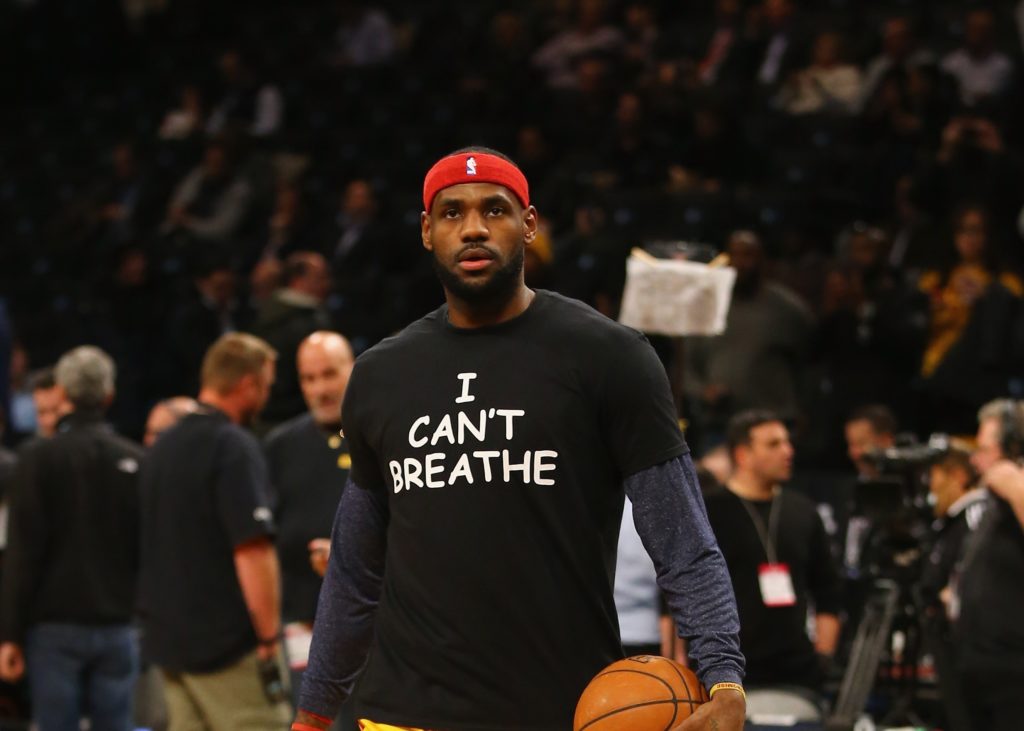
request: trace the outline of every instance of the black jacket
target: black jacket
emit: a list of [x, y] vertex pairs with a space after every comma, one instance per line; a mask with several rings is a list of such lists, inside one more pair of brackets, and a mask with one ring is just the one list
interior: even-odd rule
[[1019, 675], [1024, 665], [1024, 627], [1020, 620], [1024, 605], [1024, 531], [1008, 503], [991, 495], [984, 518], [972, 537], [967, 549], [959, 585], [961, 612], [955, 629], [961, 669], [966, 673], [984, 672]]
[[345, 486], [351, 461], [346, 443], [338, 434], [339, 425], [331, 431], [319, 426], [309, 414], [304, 414], [280, 425], [267, 436], [264, 447], [276, 500], [274, 510], [278, 530], [276, 539], [282, 574], [282, 614], [285, 621], [312, 622], [315, 616], [321, 581], [310, 565], [308, 543], [315, 538], [330, 537], [342, 490]]
[[958, 564], [965, 558], [965, 545], [971, 533], [978, 527], [988, 505], [985, 492], [981, 490], [970, 491], [953, 506], [949, 513], [934, 523], [935, 541], [924, 565], [918, 584], [922, 592], [922, 597], [926, 603], [935, 606], [941, 605], [939, 594], [949, 584], [958, 570]]
[[53, 439], [31, 441], [22, 451], [10, 499], [9, 532], [2, 597], [2, 639], [21, 643], [29, 626], [45, 622], [80, 624], [117, 624], [130, 622], [134, 606], [138, 566], [140, 508], [137, 477], [142, 448], [116, 434], [99, 414], [76, 412], [62, 419]]

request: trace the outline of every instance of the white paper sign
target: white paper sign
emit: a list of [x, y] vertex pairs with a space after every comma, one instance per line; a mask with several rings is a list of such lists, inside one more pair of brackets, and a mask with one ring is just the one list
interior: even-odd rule
[[633, 254], [627, 261], [627, 277], [619, 319], [621, 323], [646, 333], [676, 336], [691, 335], [716, 335], [724, 332], [736, 271], [730, 267], [711, 267], [707, 265], [683, 260], [653, 260]]

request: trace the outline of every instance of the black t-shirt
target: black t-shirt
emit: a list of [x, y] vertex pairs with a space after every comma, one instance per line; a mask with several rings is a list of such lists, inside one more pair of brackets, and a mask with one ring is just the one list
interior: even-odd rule
[[625, 477], [686, 452], [662, 365], [642, 335], [612, 322], [581, 303], [540, 290], [524, 314], [497, 326], [468, 330], [451, 327], [444, 306], [361, 356], [354, 368], [343, 411], [344, 432], [352, 454], [352, 476], [357, 486], [387, 494], [389, 507], [386, 568], [373, 648], [356, 690], [358, 714], [385, 723], [443, 729], [562, 730], [569, 728], [580, 692], [599, 670], [621, 655], [612, 585]]
[[140, 605], [149, 655], [160, 666], [171, 671], [202, 672], [224, 668], [256, 647], [255, 634], [237, 577], [234, 561], [234, 548], [254, 539], [273, 535], [268, 475], [259, 442], [245, 430], [229, 421], [224, 414], [206, 405], [201, 412], [184, 417], [176, 426], [164, 433], [147, 454], [142, 466], [142, 564]]
[[313, 622], [321, 581], [310, 565], [308, 545], [313, 538], [329, 538], [341, 493], [346, 483], [350, 461], [346, 441], [339, 436], [339, 429], [325, 429], [319, 426], [309, 414], [303, 414], [281, 425], [266, 437], [265, 448], [275, 500], [274, 511], [277, 528], [276, 542], [282, 570], [282, 614], [284, 621]]
[[779, 683], [814, 684], [816, 680], [816, 665], [814, 649], [806, 630], [808, 599], [813, 598], [817, 612], [837, 614], [840, 608], [840, 585], [826, 533], [813, 503], [802, 495], [786, 489], [772, 501], [745, 501], [767, 528], [773, 501], [776, 512], [773, 539], [778, 562], [788, 565], [797, 602], [791, 607], [767, 607], [763, 601], [759, 585], [759, 567], [769, 560], [756, 527], [741, 498], [725, 488], [705, 497], [710, 522], [728, 566], [736, 598], [741, 627], [740, 644], [746, 660], [746, 683], [750, 685]]

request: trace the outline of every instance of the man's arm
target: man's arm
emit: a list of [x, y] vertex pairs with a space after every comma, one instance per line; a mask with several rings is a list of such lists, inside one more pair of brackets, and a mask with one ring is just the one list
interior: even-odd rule
[[234, 549], [234, 559], [236, 572], [255, 632], [260, 642], [258, 652], [261, 659], [274, 658], [278, 648], [277, 639], [280, 634], [280, 574], [278, 558], [270, 538], [262, 537], [243, 543]]
[[816, 614], [815, 625], [815, 650], [819, 655], [830, 657], [834, 655], [838, 644], [841, 625], [839, 615], [842, 605], [842, 587], [840, 575], [832, 555], [830, 542], [821, 519], [817, 512], [811, 512], [811, 518], [814, 524], [810, 549], [811, 563], [809, 574], [809, 587], [813, 596]]
[[659, 617], [659, 629], [661, 653], [664, 656], [673, 659], [679, 660], [676, 650], [680, 642], [676, 638], [675, 624], [671, 616], [664, 614]]
[[[687, 454], [627, 477], [625, 488], [632, 503], [636, 528], [656, 567], [659, 584], [675, 619], [681, 637], [687, 639], [689, 653], [701, 682], [709, 689], [720, 683], [742, 683], [745, 662], [739, 647], [739, 619], [728, 570], [708, 520], [694, 466]], [[742, 728], [745, 704], [741, 695], [733, 690], [718, 693], [704, 712], [685, 723], [682, 728], [700, 728], [713, 717], [721, 720], [722, 731]]]
[[350, 479], [342, 494], [335, 519], [329, 560], [319, 600], [309, 660], [300, 697], [298, 723], [318, 729], [326, 729], [348, 696], [364, 663], [372, 641], [374, 621], [381, 590], [384, 570], [388, 516], [386, 497], [381, 493], [360, 488]]
[[687, 454], [628, 477], [624, 486], [632, 503], [636, 528], [656, 567], [658, 582], [676, 622], [680, 636], [687, 639], [691, 658], [702, 681], [708, 687], [720, 682], [741, 683], [745, 662], [739, 648], [739, 619], [727, 567], [707, 518], [694, 467]]
[[21, 647], [29, 622], [30, 608], [43, 573], [49, 532], [45, 507], [42, 502], [44, 489], [39, 476], [39, 469], [44, 466], [35, 449], [29, 448], [24, 451], [17, 467], [9, 500], [9, 534], [4, 560], [5, 568], [2, 597], [0, 601], [0, 634], [4, 643], [0, 647], [0, 678], [10, 683], [19, 680], [25, 670]]

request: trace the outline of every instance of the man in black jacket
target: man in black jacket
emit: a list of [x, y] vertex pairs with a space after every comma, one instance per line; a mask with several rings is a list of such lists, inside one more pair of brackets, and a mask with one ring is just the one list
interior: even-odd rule
[[252, 329], [253, 333], [267, 342], [280, 354], [274, 385], [262, 417], [269, 424], [277, 424], [303, 412], [305, 406], [296, 371], [295, 357], [300, 343], [314, 331], [328, 329], [329, 321], [324, 305], [330, 290], [331, 282], [329, 269], [325, 259], [319, 254], [311, 252], [298, 252], [286, 258], [283, 275], [283, 285], [260, 310]]
[[137, 476], [142, 449], [117, 435], [101, 416], [114, 397], [115, 363], [100, 349], [86, 345], [66, 353], [57, 364], [55, 378], [73, 408], [62, 420], [53, 439], [33, 441], [23, 450], [11, 498], [10, 527], [2, 601], [2, 644], [0, 648], [0, 678], [12, 682], [28, 672], [34, 719], [40, 731], [78, 729], [80, 716], [88, 715], [95, 731], [126, 731], [131, 728], [131, 700], [138, 669], [138, 649], [131, 623], [138, 569], [139, 507]]
[[958, 587], [959, 613], [955, 630], [959, 664], [965, 687], [965, 697], [975, 730], [1008, 731], [1019, 729], [1024, 713], [1024, 697], [1020, 692], [1024, 684], [1024, 627], [1019, 619], [1024, 609], [1024, 485], [1024, 469], [1019, 465], [1024, 453], [1024, 402], [998, 398], [985, 405], [978, 413], [977, 447], [972, 456], [972, 462], [989, 494], [988, 507], [984, 517], [968, 544]]

